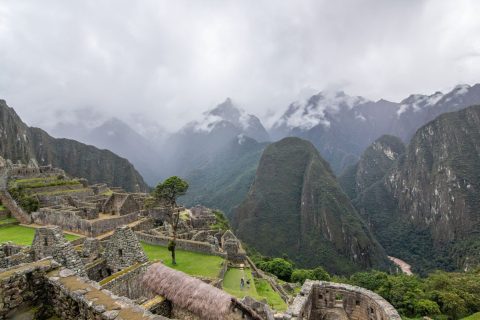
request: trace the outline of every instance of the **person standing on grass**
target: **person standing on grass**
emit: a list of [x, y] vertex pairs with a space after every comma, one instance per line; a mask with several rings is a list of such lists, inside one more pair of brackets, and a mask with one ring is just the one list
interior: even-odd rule
[[240, 289], [243, 290], [245, 282], [243, 276], [242, 276], [240, 280]]

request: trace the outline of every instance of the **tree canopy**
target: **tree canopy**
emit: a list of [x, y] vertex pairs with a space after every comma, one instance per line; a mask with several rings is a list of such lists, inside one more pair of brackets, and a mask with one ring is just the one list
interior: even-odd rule
[[184, 195], [187, 191], [189, 186], [188, 182], [184, 180], [177, 176], [172, 176], [164, 181], [163, 183], [159, 183], [155, 188], [152, 193], [153, 197], [159, 202], [168, 206], [174, 207], [177, 205], [176, 202], [178, 197]]

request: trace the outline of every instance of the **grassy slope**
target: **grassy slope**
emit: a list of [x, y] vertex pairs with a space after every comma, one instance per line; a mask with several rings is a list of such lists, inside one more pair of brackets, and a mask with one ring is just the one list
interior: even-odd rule
[[[5, 226], [0, 228], [0, 243], [11, 241], [16, 244], [21, 245], [31, 245], [34, 237], [35, 232], [35, 228], [23, 226]], [[64, 234], [66, 239], [70, 241], [80, 237], [68, 234]]]
[[142, 243], [142, 246], [150, 260], [161, 260], [168, 266], [172, 268], [186, 273], [192, 275], [213, 278], [217, 277], [222, 267], [223, 260], [221, 257], [192, 252], [180, 250], [176, 250], [176, 255], [177, 265], [172, 265], [171, 260], [171, 254], [166, 247], [159, 246]]
[[480, 320], [480, 312], [478, 312], [462, 319], [463, 320]]
[[[281, 311], [286, 310], [287, 305], [285, 303], [281, 298], [264, 279], [254, 279], [250, 269], [246, 269], [242, 270], [234, 268], [230, 268], [226, 273], [223, 284], [223, 288], [225, 291], [238, 298], [242, 298], [247, 295], [255, 299], [260, 300], [266, 299], [269, 305], [276, 310]], [[240, 280], [243, 275], [245, 280], [250, 279], [251, 284], [249, 289], [246, 285], [242, 290], [240, 287]]]

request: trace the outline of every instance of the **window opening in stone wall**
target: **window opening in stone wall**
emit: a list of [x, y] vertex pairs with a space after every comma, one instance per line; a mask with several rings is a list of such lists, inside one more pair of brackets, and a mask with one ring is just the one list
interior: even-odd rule
[[120, 249], [118, 251], [119, 256], [122, 257], [123, 257], [123, 251], [124, 250]]

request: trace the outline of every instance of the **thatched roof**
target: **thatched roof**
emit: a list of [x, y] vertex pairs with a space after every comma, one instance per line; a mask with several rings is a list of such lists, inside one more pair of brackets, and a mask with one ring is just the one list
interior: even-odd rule
[[232, 314], [233, 307], [237, 305], [237, 301], [231, 296], [225, 292], [202, 281], [170, 268], [160, 263], [157, 263], [150, 266], [144, 276], [143, 280], [145, 285], [158, 294], [164, 296], [174, 304], [193, 313], [202, 319], [213, 320], [219, 320], [228, 319]]

